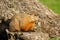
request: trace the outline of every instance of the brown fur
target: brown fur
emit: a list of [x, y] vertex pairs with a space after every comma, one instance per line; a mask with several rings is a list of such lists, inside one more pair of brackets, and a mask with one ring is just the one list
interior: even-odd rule
[[9, 31], [15, 32], [16, 31], [21, 31], [21, 30], [25, 31], [29, 31], [34, 29], [36, 18], [35, 16], [27, 14], [17, 14], [11, 18], [10, 27], [9, 26]]

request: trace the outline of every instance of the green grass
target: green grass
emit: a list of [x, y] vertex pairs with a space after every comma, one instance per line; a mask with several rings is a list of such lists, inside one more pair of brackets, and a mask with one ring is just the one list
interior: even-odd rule
[[48, 6], [48, 8], [52, 9], [54, 12], [60, 14], [60, 0], [40, 0], [40, 3], [41, 1], [44, 5]]
[[50, 40], [60, 40], [60, 38], [58, 37], [53, 37], [55, 38], [50, 38]]

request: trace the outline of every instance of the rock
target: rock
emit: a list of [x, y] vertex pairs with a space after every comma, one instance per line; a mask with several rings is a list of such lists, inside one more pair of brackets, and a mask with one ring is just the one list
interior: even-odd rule
[[23, 31], [23, 35], [20, 37], [23, 38], [25, 40], [49, 40], [49, 35], [47, 33], [43, 33], [41, 32], [39, 33], [35, 32], [27, 33], [29, 32], [25, 33], [27, 32], [24, 33]]
[[48, 34], [47, 33], [39, 32], [40, 33], [34, 32], [21, 32], [23, 33], [19, 32], [14, 32], [16, 33], [12, 32], [9, 32], [7, 29], [6, 31], [8, 36], [10, 36], [8, 34], [10, 34], [11, 37], [8, 39], [13, 40], [11, 39], [16, 40], [49, 40], [50, 39]]

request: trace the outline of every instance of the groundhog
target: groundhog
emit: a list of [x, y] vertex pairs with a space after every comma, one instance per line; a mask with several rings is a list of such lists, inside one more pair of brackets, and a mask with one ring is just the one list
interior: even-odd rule
[[18, 31], [30, 31], [34, 30], [35, 22], [37, 19], [37, 17], [33, 15], [25, 14], [18, 14], [14, 15], [11, 19], [11, 21], [9, 25], [10, 25], [9, 30], [9, 31], [13, 32]]

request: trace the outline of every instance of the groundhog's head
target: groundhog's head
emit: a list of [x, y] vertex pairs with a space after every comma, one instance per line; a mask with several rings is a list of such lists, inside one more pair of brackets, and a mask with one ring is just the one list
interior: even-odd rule
[[38, 20], [38, 17], [33, 15], [30, 15], [31, 19], [30, 22], [34, 22]]

